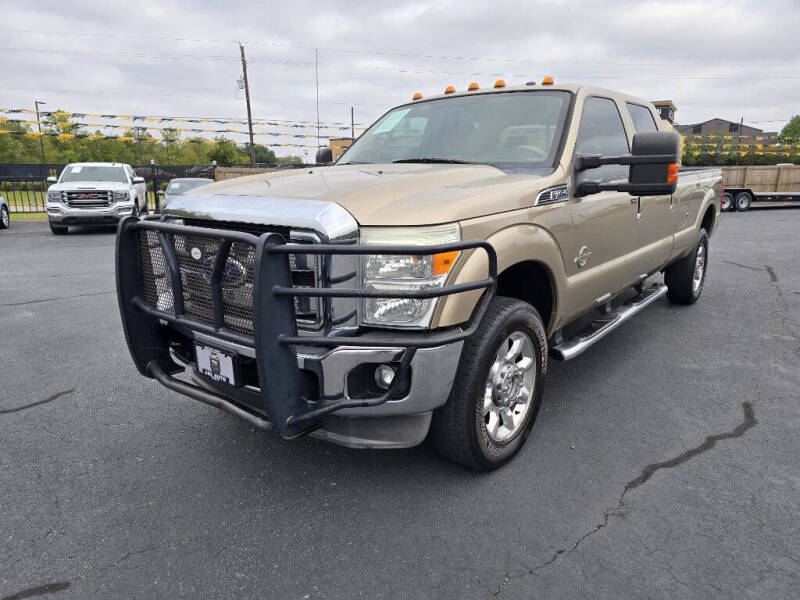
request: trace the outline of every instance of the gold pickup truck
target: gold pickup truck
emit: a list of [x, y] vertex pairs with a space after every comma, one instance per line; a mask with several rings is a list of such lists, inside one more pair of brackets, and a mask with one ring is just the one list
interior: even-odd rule
[[[139, 371], [177, 392], [222, 409], [286, 439], [308, 434], [350, 447], [397, 448], [420, 444], [429, 434], [442, 454], [478, 470], [497, 469], [520, 450], [540, 409], [549, 359], [571, 360], [662, 295], [676, 304], [694, 304], [704, 288], [710, 238], [719, 219], [720, 170], [679, 171], [679, 140], [649, 102], [602, 88], [544, 84], [476, 86], [428, 98], [419, 96], [383, 115], [333, 164], [217, 182], [175, 198], [160, 216], [121, 221], [117, 238], [117, 282], [120, 311], [130, 352]], [[330, 149], [322, 149], [316, 162], [330, 163]], [[646, 281], [663, 271], [663, 283]]]

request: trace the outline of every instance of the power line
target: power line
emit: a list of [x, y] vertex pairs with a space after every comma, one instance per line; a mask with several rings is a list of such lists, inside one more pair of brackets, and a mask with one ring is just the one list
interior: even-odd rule
[[[314, 66], [318, 68], [340, 69], [352, 71], [370, 71], [423, 74], [439, 74], [455, 76], [484, 76], [491, 77], [508, 76], [524, 78], [531, 77], [530, 73], [481, 72], [449, 71], [433, 69], [343, 65], [327, 63], [255, 57], [249, 60], [248, 64], [262, 63], [279, 64], [290, 66]], [[76, 51], [57, 49], [36, 49], [5, 47], [0, 47], [0, 51], [87, 55], [106, 56], [120, 56], [164, 60], [178, 59], [183, 60], [231, 60], [231, 58], [217, 55], [160, 55], [107, 51]], [[658, 75], [659, 80], [743, 80], [800, 79], [800, 74], [794, 75], [775, 75], [708, 76], [686, 75]], [[607, 79], [624, 80], [653, 79], [653, 75], [632, 75], [603, 74], [599, 75], [562, 75], [560, 79], [585, 80], [600, 80]]]
[[[279, 47], [306, 50], [311, 51], [317, 49], [321, 51], [355, 54], [367, 54], [379, 56], [391, 56], [432, 60], [439, 60], [539, 64], [558, 64], [628, 66], [688, 66], [716, 68], [740, 68], [744, 66], [785, 66], [796, 67], [800, 65], [795, 64], [759, 62], [750, 62], [745, 65], [738, 63], [722, 63], [699, 65], [695, 62], [638, 62], [562, 60], [452, 55], [442, 55], [396, 52], [372, 49], [361, 49], [308, 46], [288, 43], [242, 40], [249, 45]], [[206, 38], [188, 38], [164, 36], [151, 36], [116, 34], [85, 33], [27, 30], [0, 29], [0, 33], [48, 35], [74, 37], [88, 37], [145, 40], [171, 41], [205, 43], [238, 44], [240, 40], [230, 40]]]
[[[145, 94], [152, 97], [182, 98], [212, 100], [219, 100], [220, 96], [205, 96], [186, 94], [180, 94], [160, 93], [149, 90], [129, 90], [122, 92], [87, 90], [55, 89], [49, 88], [36, 88], [8, 87], [2, 86], [0, 89], [10, 91], [42, 92], [70, 94], [79, 96], [88, 95], [131, 96], [131, 94]], [[289, 100], [258, 97], [254, 97], [251, 99], [267, 102], [290, 104], [296, 105], [300, 102], [313, 103], [315, 100], [307, 100], [303, 101], [296, 99]], [[371, 103], [324, 101], [320, 101], [321, 104], [329, 104], [351, 106], [375, 106], [386, 107], [386, 103]]]

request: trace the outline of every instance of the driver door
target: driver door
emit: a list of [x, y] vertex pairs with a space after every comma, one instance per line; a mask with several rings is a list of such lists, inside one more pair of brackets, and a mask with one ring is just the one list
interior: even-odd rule
[[[630, 283], [639, 275], [632, 259], [638, 247], [637, 224], [637, 198], [625, 192], [605, 191], [579, 198], [572, 197], [569, 202], [572, 222], [572, 240], [566, 255], [566, 269], [576, 295], [576, 311], [600, 304]], [[574, 154], [598, 154], [606, 156], [624, 155], [629, 153], [628, 140], [619, 108], [616, 102], [609, 98], [593, 96], [585, 98]], [[602, 182], [627, 181], [629, 167], [620, 165], [606, 165], [581, 172], [576, 181], [589, 180]]]

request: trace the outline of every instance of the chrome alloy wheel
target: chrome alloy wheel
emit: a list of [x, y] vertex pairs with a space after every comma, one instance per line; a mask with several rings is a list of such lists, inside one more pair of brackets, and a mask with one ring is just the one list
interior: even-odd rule
[[692, 290], [694, 295], [696, 296], [702, 284], [705, 270], [705, 258], [706, 254], [705, 249], [705, 244], [701, 243], [698, 248], [696, 258], [692, 284]]
[[531, 408], [536, 372], [536, 363], [534, 346], [530, 337], [525, 333], [517, 331], [506, 338], [498, 350], [494, 361], [489, 371], [483, 401], [483, 419], [489, 439], [497, 443], [506, 443], [515, 437], [521, 429]]

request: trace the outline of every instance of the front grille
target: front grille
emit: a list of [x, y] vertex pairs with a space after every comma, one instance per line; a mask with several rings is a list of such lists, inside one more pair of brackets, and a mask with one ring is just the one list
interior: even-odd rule
[[[180, 269], [185, 314], [197, 321], [214, 326], [214, 314], [211, 283], [213, 267], [222, 244], [222, 239], [180, 234], [167, 233], [165, 238], [174, 251]], [[230, 247], [226, 264], [222, 276], [221, 286], [223, 305], [223, 326], [239, 333], [253, 335], [253, 325], [255, 246], [244, 242], [233, 242]], [[151, 230], [139, 231], [140, 267], [142, 272], [144, 300], [160, 310], [174, 315], [174, 304], [170, 276], [157, 233]], [[302, 287], [316, 287], [318, 281], [315, 258], [304, 255], [289, 255], [291, 285]], [[318, 325], [321, 314], [319, 301], [315, 298], [296, 298], [295, 303], [296, 316], [300, 325]], [[220, 228], [218, 222], [213, 222], [213, 227]]]
[[62, 199], [65, 204], [70, 207], [81, 208], [106, 207], [110, 206], [113, 202], [113, 191], [68, 191], [62, 193]]

